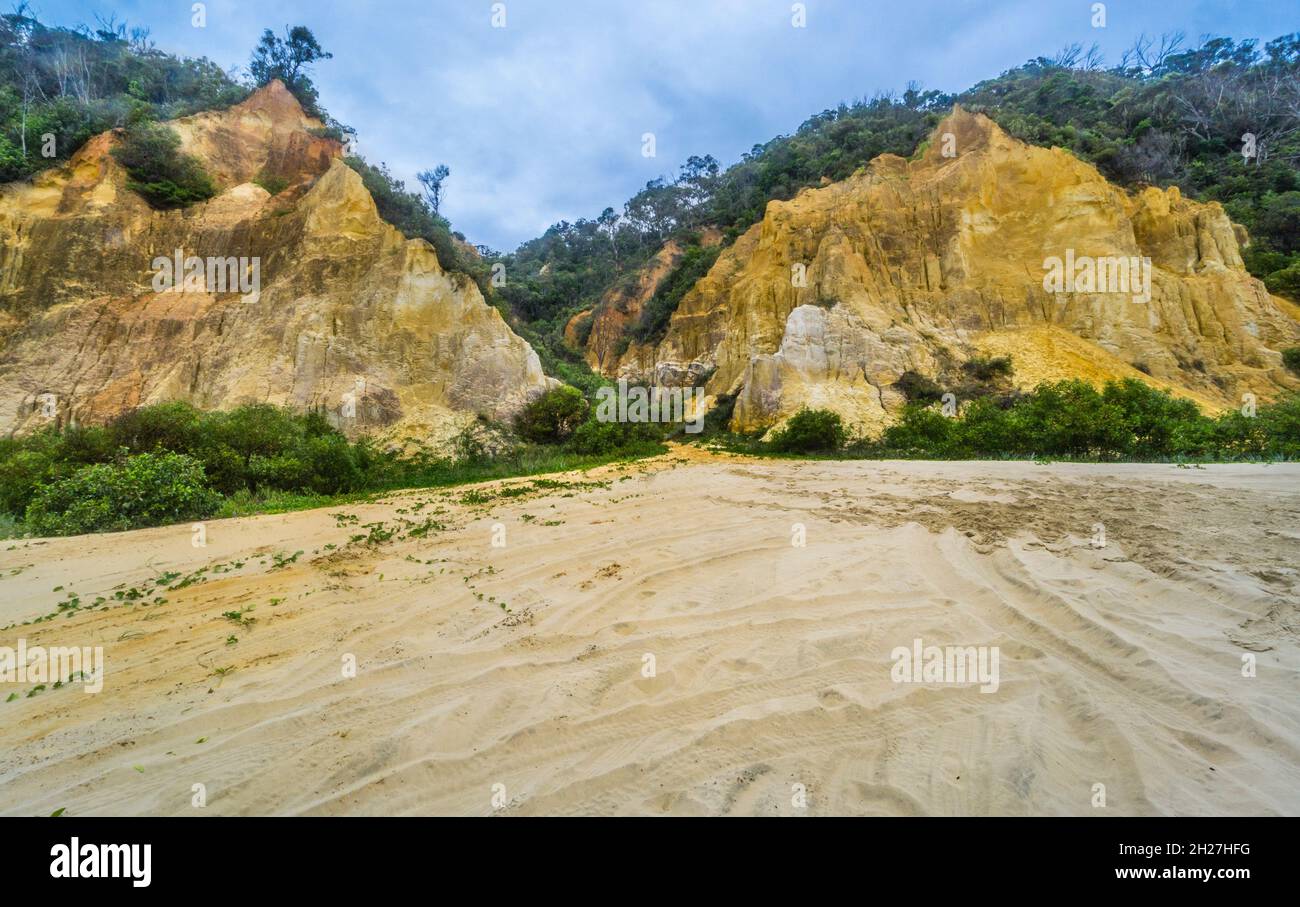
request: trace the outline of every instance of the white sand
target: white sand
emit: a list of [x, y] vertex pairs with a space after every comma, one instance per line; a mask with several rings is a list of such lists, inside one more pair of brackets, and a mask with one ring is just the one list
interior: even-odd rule
[[[401, 493], [381, 503], [208, 523], [206, 548], [192, 547], [189, 525], [67, 540], [0, 542], [0, 626], [49, 613], [75, 589], [84, 608], [72, 617], [0, 631], [0, 645], [103, 645], [108, 665], [100, 694], [69, 686], [26, 697], [32, 684], [0, 684], [0, 738], [0, 814], [142, 814], [491, 814], [495, 789], [503, 814], [1295, 814], [1300, 812], [1300, 583], [1300, 467], [748, 461], [689, 453], [564, 479], [604, 482], [600, 488], [559, 487], [477, 505], [460, 503], [466, 489]], [[889, 653], [919, 637], [928, 645], [998, 646], [1001, 684], [993, 694], [969, 685], [894, 683]], [[96, 596], [143, 585], [159, 575], [238, 561], [244, 564], [165, 595], [166, 604], [84, 609]], [[364, 528], [336, 525], [336, 512], [392, 527], [433, 514], [446, 526], [421, 538], [348, 544]], [[299, 560], [276, 570], [270, 555], [300, 550]], [[247, 628], [221, 616], [253, 606]], [[792, 546], [792, 524], [805, 524], [807, 547]], [[1245, 653], [1257, 656], [1257, 677], [1241, 676]], [[205, 785], [207, 806], [192, 807], [193, 785]], [[506, 547], [491, 547], [495, 522], [505, 527]], [[346, 654], [356, 656], [357, 677], [342, 677]], [[1106, 547], [1092, 546], [1096, 523], [1105, 525]], [[1106, 807], [1093, 806], [1096, 784], [1105, 785]]]

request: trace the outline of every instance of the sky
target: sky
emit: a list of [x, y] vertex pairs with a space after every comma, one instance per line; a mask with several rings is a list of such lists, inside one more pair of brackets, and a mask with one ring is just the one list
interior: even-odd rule
[[[443, 162], [451, 168], [441, 211], [470, 241], [508, 252], [557, 221], [597, 216], [607, 205], [617, 209], [650, 179], [673, 175], [690, 154], [712, 154], [726, 167], [755, 145], [792, 131], [814, 113], [882, 91], [901, 91], [911, 82], [954, 93], [1040, 55], [1049, 56], [1070, 43], [1099, 44], [1109, 65], [1142, 33], [1184, 32], [1192, 40], [1206, 34], [1266, 40], [1300, 29], [1300, 0], [1109, 0], [1099, 28], [1096, 0], [704, 0], [350, 0], [206, 0], [206, 26], [194, 27], [191, 0], [31, 0], [34, 11], [48, 25], [94, 24], [96, 14], [148, 27], [158, 47], [181, 55], [204, 56], [243, 73], [262, 29], [306, 24], [334, 58], [317, 64], [313, 74], [323, 105], [335, 118], [357, 129], [359, 151], [372, 162], [383, 161], [413, 189], [415, 173]], [[654, 157], [646, 156], [645, 134], [654, 135]]]

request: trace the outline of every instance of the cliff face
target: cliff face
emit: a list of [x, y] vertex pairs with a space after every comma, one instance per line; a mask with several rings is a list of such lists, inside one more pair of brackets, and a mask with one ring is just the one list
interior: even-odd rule
[[[1299, 383], [1282, 367], [1279, 349], [1300, 343], [1297, 307], [1273, 296], [1243, 269], [1239, 248], [1244, 236], [1218, 205], [1189, 202], [1175, 189], [1128, 194], [1065, 151], [1028, 146], [1009, 137], [987, 118], [957, 110], [937, 128], [926, 150], [912, 162], [887, 154], [847, 180], [768, 205], [764, 219], [736, 241], [681, 302], [665, 339], [649, 357], [638, 357], [640, 378], [666, 384], [688, 383], [708, 373], [708, 394], [737, 394], [733, 427], [744, 431], [774, 425], [804, 405], [830, 408], [866, 430], [886, 424], [905, 401], [891, 385], [907, 370], [939, 377], [972, 356], [1011, 354], [1020, 386], [1069, 377], [1097, 380], [1131, 375], [1190, 397], [1212, 410], [1237, 404], [1246, 391], [1265, 399]], [[1044, 287], [1045, 261], [1054, 257], [1070, 262], [1089, 257], [1135, 263], [1133, 291], [1115, 292], [1080, 282], [1056, 293]], [[1149, 259], [1150, 300], [1139, 301], [1142, 259]]]
[[[685, 250], [676, 240], [670, 240], [642, 267], [632, 274], [627, 281], [618, 284], [606, 291], [593, 309], [574, 316], [566, 327], [566, 337], [571, 343], [577, 340], [575, 330], [578, 321], [591, 315], [591, 329], [585, 346], [587, 363], [595, 370], [609, 376], [639, 377], [642, 373], [653, 369], [656, 351], [655, 346], [636, 343], [623, 344], [625, 330], [637, 324], [645, 307], [654, 295], [661, 281], [668, 277], [682, 260]], [[722, 241], [722, 233], [712, 227], [700, 232], [699, 240], [701, 247], [712, 248]]]
[[[550, 385], [535, 353], [483, 299], [473, 282], [445, 272], [427, 242], [407, 239], [381, 219], [359, 176], [342, 162], [340, 144], [309, 132], [322, 124], [306, 116], [292, 96], [276, 81], [227, 111], [203, 113], [174, 122], [184, 150], [199, 157], [221, 190], [215, 198], [182, 211], [156, 212], [126, 186], [126, 174], [110, 153], [115, 136], [103, 134], [84, 146], [66, 167], [0, 189], [0, 431], [26, 430], [49, 421], [49, 399], [60, 422], [96, 423], [138, 405], [182, 398], [204, 408], [226, 408], [250, 401], [321, 408], [345, 429], [385, 429], [439, 441], [478, 413], [506, 419], [532, 394]], [[172, 259], [178, 248], [184, 257], [239, 259], [242, 277], [260, 276], [260, 293], [208, 282], [158, 289], [156, 258]], [[284, 189], [273, 197], [253, 180]]]

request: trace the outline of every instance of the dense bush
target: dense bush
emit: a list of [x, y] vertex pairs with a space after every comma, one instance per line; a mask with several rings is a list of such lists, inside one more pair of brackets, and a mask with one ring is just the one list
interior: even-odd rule
[[954, 421], [932, 408], [917, 404], [908, 404], [903, 410], [897, 422], [887, 427], [880, 438], [880, 445], [883, 449], [906, 456], [922, 456], [942, 457], [947, 455], [951, 447], [950, 442]]
[[893, 386], [907, 398], [908, 402], [922, 405], [937, 402], [942, 398], [943, 390], [935, 381], [915, 371], [909, 370], [903, 373], [895, 382]]
[[80, 468], [71, 476], [40, 487], [26, 511], [27, 524], [36, 532], [45, 535], [69, 535], [100, 531], [115, 531], [206, 518], [215, 512], [220, 503], [220, 496], [206, 486], [203, 465], [189, 456], [161, 452], [130, 456], [119, 462], [90, 465]]
[[212, 197], [217, 192], [214, 185], [196, 157], [180, 151], [180, 137], [170, 126], [151, 122], [142, 122], [128, 127], [113, 154], [126, 169], [129, 176], [128, 187], [141, 194], [154, 208], [165, 209], [183, 207]]
[[363, 443], [351, 444], [318, 413], [297, 414], [269, 405], [246, 405], [227, 412], [201, 412], [184, 402], [169, 402], [126, 412], [106, 426], [42, 431], [25, 438], [0, 440], [0, 510], [21, 515], [32, 499], [37, 485], [69, 476], [83, 465], [112, 462], [123, 449], [129, 455], [164, 451], [187, 455], [203, 466], [207, 485], [224, 494], [263, 489], [308, 490], [329, 495], [361, 488], [371, 454]]
[[1300, 347], [1293, 347], [1282, 350], [1283, 365], [1293, 372], [1300, 374]]
[[535, 443], [564, 443], [583, 422], [590, 408], [588, 401], [578, 389], [568, 386], [562, 386], [545, 392], [530, 400], [516, 418], [515, 427], [521, 437]]
[[989, 382], [1002, 378], [1009, 378], [1013, 373], [1011, 358], [1006, 356], [996, 357], [985, 357], [975, 356], [962, 364], [963, 371], [978, 381]]
[[319, 412], [298, 413], [271, 405], [253, 404], [222, 412], [202, 412], [183, 402], [161, 403], [125, 413], [106, 426], [43, 430], [21, 438], [0, 438], [0, 526], [26, 518], [25, 531], [60, 534], [135, 527], [198, 517], [198, 510], [210, 515], [215, 501], [238, 512], [254, 512], [258, 501], [297, 496], [318, 501], [318, 496], [445, 484], [572, 467], [586, 460], [662, 452], [663, 426], [650, 423], [597, 423], [587, 401], [576, 388], [562, 387], [538, 398], [521, 418], [528, 444], [512, 438], [504, 427], [483, 420], [461, 435], [451, 452], [428, 449], [379, 451], [364, 437], [352, 443]]
[[828, 410], [803, 408], [790, 417], [786, 424], [772, 434], [768, 442], [770, 449], [780, 452], [801, 453], [834, 451], [843, 446], [847, 438], [847, 432], [839, 415]]
[[657, 423], [601, 421], [593, 417], [589, 418], [576, 428], [566, 444], [566, 449], [579, 454], [600, 456], [640, 451], [657, 444], [662, 439], [663, 429]]
[[1201, 413], [1195, 404], [1133, 379], [1107, 383], [1100, 391], [1083, 381], [1073, 380], [1043, 385], [1003, 406], [990, 397], [964, 404], [956, 417], [945, 417], [936, 408], [910, 404], [870, 449], [874, 454], [916, 457], [959, 458], [1013, 456], [1062, 456], [1085, 459], [1155, 460], [1181, 458], [1229, 460], [1244, 459], [1294, 459], [1300, 456], [1300, 395], [1291, 395], [1261, 407], [1253, 417], [1232, 409], [1213, 419]]
[[[0, 18], [0, 183], [20, 179], [70, 157], [91, 136], [126, 124], [133, 117], [146, 116], [162, 120], [229, 106], [243, 99], [249, 92], [210, 59], [181, 59], [158, 49], [148, 38], [148, 29], [128, 28], [112, 19], [101, 20], [95, 28], [48, 27], [39, 22], [24, 3]], [[53, 149], [46, 149], [46, 135], [53, 136]]]

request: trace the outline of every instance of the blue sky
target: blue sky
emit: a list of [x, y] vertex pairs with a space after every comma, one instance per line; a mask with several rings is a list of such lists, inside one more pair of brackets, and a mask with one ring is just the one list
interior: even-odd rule
[[[493, 27], [493, 0], [438, 0], [373, 2], [206, 0], [206, 28], [191, 27], [191, 0], [34, 0], [33, 7], [45, 22], [70, 26], [112, 13], [134, 25], [147, 25], [161, 49], [211, 58], [225, 67], [244, 67], [262, 29], [305, 23], [335, 58], [317, 65], [314, 77], [326, 109], [359, 131], [361, 152], [414, 185], [413, 173], [441, 162], [452, 168], [442, 212], [472, 241], [507, 251], [559, 220], [596, 216], [606, 205], [617, 208], [649, 179], [674, 172], [689, 154], [711, 153], [727, 166], [755, 144], [792, 131], [812, 113], [882, 90], [902, 90], [910, 80], [951, 92], [1074, 42], [1099, 44], [1112, 64], [1138, 34], [1182, 30], [1192, 39], [1207, 33], [1266, 39], [1300, 29], [1300, 0], [1110, 0], [1104, 28], [1093, 28], [1092, 0], [805, 0], [806, 28], [793, 27], [791, 0], [504, 0], [505, 28]], [[642, 134], [656, 135], [656, 157], [642, 156]]]

